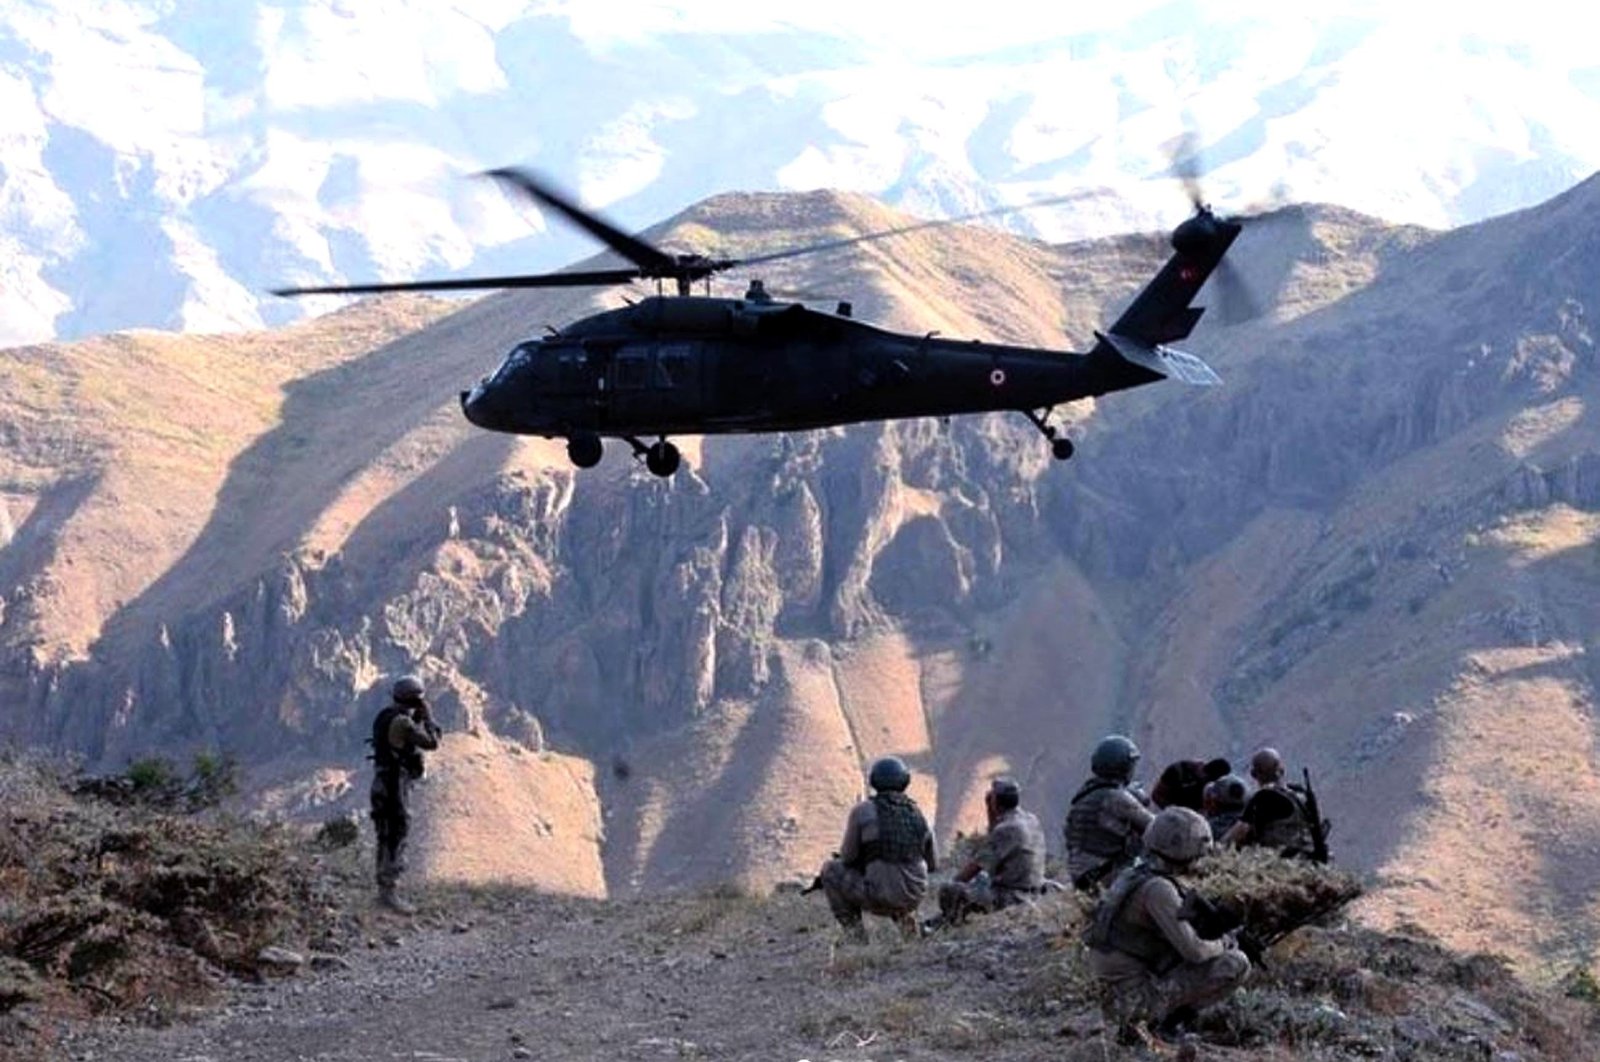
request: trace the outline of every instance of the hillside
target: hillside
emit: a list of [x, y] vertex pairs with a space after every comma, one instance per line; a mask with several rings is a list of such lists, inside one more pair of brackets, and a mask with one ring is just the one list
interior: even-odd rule
[[[11, 830], [0, 834], [0, 1055], [22, 1061], [183, 1058], [377, 1060], [404, 1054], [424, 1058], [964, 1058], [1126, 1060], [1172, 1057], [1171, 1044], [1151, 1052], [1123, 1045], [1101, 1015], [1079, 937], [1087, 910], [1074, 895], [1058, 894], [910, 942], [875, 918], [867, 945], [844, 943], [821, 899], [787, 887], [761, 898], [723, 887], [634, 900], [594, 901], [527, 889], [438, 887], [423, 891], [420, 915], [400, 918], [374, 908], [365, 879], [371, 844], [338, 833], [243, 822], [189, 801], [174, 808], [157, 786], [87, 785], [33, 764], [0, 758], [0, 784]], [[1259, 853], [1203, 860], [1198, 889], [1245, 903], [1258, 934], [1321, 909], [1323, 917], [1271, 946], [1245, 988], [1198, 1023], [1199, 1059], [1259, 1062], [1293, 1058], [1585, 1062], [1595, 1054], [1599, 991], [1591, 975], [1571, 974], [1559, 985], [1530, 985], [1494, 955], [1454, 953], [1413, 925], [1390, 935], [1349, 925], [1330, 905], [1353, 892], [1348, 875]]]
[[[1528, 964], [1585, 959], [1594, 943], [1588, 881], [1600, 866], [1593, 741], [1596, 528], [1595, 353], [1584, 313], [1598, 298], [1595, 182], [1539, 208], [1443, 235], [1390, 227], [1331, 207], [1286, 210], [1252, 225], [1233, 253], [1272, 306], [1263, 318], [1203, 323], [1194, 345], [1227, 380], [1206, 394], [1168, 384], [1067, 411], [1081, 456], [1059, 467], [1020, 417], [921, 422], [693, 445], [684, 474], [658, 483], [613, 452], [598, 470], [574, 475], [557, 444], [471, 433], [452, 399], [518, 337], [617, 297], [512, 293], [480, 300], [387, 343], [359, 322], [439, 314], [438, 303], [369, 303], [288, 334], [246, 340], [125, 337], [10, 354], [2, 422], [16, 428], [3, 490], [17, 533], [5, 552], [5, 736], [79, 751], [112, 767], [149, 748], [221, 747], [247, 759], [263, 806], [310, 816], [362, 802], [361, 736], [390, 676], [419, 668], [437, 689], [449, 735], [424, 790], [418, 860], [435, 880], [523, 882], [614, 898], [732, 880], [757, 887], [810, 871], [833, 846], [865, 761], [887, 750], [907, 755], [943, 837], [977, 823], [981, 788], [997, 769], [1017, 772], [1054, 837], [1093, 740], [1112, 727], [1135, 734], [1150, 763], [1274, 742], [1315, 771], [1343, 859], [1389, 884], [1368, 901], [1372, 920], [1428, 926], [1453, 944], [1499, 949]], [[946, 228], [789, 265], [769, 282], [852, 297], [858, 316], [893, 327], [1079, 348], [1159, 260], [1160, 243], [1137, 237], [1056, 248], [980, 230]], [[735, 252], [882, 228], [905, 219], [861, 196], [719, 196], [655, 230], [666, 246]], [[109, 371], [108, 344], [232, 351], [239, 342], [324, 351], [255, 384], [223, 353], [187, 388], [131, 358], [110, 402], [71, 382]], [[212, 422], [215, 438], [172, 431]]]

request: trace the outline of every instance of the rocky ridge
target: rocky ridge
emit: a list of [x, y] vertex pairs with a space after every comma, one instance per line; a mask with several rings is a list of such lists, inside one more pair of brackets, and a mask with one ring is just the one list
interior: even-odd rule
[[[102, 346], [12, 356], [12, 411], [28, 409], [30, 387], [69, 394], [62, 416], [34, 421], [16, 412], [4, 488], [16, 535], [7, 549], [4, 683], [12, 739], [77, 749], [113, 765], [147, 746], [217, 745], [247, 756], [268, 806], [303, 812], [360, 802], [359, 741], [387, 676], [419, 668], [438, 689], [450, 733], [427, 790], [420, 858], [436, 877], [540, 882], [588, 896], [733, 880], [759, 886], [808, 869], [831, 847], [865, 760], [888, 750], [908, 755], [944, 837], [976, 819], [977, 795], [994, 770], [1017, 772], [1050, 822], [1078, 780], [1084, 749], [1107, 728], [1129, 729], [1155, 762], [1202, 747], [1240, 755], [1267, 739], [1313, 767], [1338, 820], [1340, 856], [1385, 875], [1371, 917], [1424, 924], [1474, 947], [1518, 934], [1517, 958], [1590, 947], [1588, 907], [1542, 856], [1551, 844], [1586, 867], [1600, 790], [1591, 765], [1596, 507], [1595, 354], [1586, 318], [1600, 254], [1593, 181], [1538, 209], [1446, 234], [1391, 228], [1343, 211], [1307, 207], [1274, 215], [1250, 229], [1234, 253], [1271, 305], [1266, 317], [1204, 325], [1194, 345], [1228, 380], [1208, 394], [1166, 385], [1069, 411], [1081, 457], [1058, 468], [1019, 417], [917, 422], [772, 438], [704, 441], [673, 483], [656, 482], [614, 454], [598, 471], [574, 475], [555, 444], [471, 434], [445, 400], [535, 322], [571, 319], [586, 297], [501, 294], [377, 348], [329, 320], [327, 361], [281, 373], [282, 400], [247, 425], [220, 403], [229, 446], [171, 437], [171, 398], [123, 392], [126, 409], [90, 405], [65, 384]], [[1078, 348], [1159, 260], [1159, 242], [1134, 238], [1056, 248], [973, 229], [928, 232], [769, 275], [775, 285], [839, 287], [863, 317], [896, 327]], [[662, 227], [660, 240], [738, 248], [882, 228], [898, 219], [868, 199], [821, 194], [720, 197]], [[161, 536], [129, 539], [128, 507], [174, 466], [190, 490], [162, 493]], [[1531, 741], [1540, 768], [1509, 790], [1493, 778], [1500, 747]], [[1487, 807], [1503, 827], [1486, 841], [1475, 827]], [[177, 424], [205, 408], [192, 393]]]

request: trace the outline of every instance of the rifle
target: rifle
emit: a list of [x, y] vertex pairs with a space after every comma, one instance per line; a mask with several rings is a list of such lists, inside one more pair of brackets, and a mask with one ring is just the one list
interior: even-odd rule
[[1274, 945], [1301, 927], [1314, 922], [1347, 904], [1354, 896], [1337, 895], [1314, 907], [1299, 917], [1278, 926], [1269, 933], [1259, 932], [1248, 925], [1244, 907], [1236, 902], [1213, 902], [1195, 892], [1186, 895], [1179, 917], [1193, 925], [1198, 936], [1204, 940], [1214, 940], [1233, 932], [1238, 947], [1254, 966], [1265, 969], [1264, 954]]
[[1186, 892], [1179, 915], [1182, 920], [1189, 922], [1202, 940], [1214, 940], [1240, 930], [1246, 921], [1242, 905], [1230, 902], [1213, 902], [1198, 892]]
[[1312, 844], [1312, 861], [1325, 866], [1330, 860], [1327, 837], [1330, 824], [1322, 818], [1317, 798], [1313, 788], [1308, 768], [1303, 768], [1303, 782], [1304, 813], [1310, 829]]

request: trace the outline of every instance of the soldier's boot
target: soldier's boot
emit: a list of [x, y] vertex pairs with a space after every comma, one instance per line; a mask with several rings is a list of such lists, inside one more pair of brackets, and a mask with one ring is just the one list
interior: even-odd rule
[[397, 894], [394, 884], [380, 884], [378, 891], [378, 901], [379, 905], [398, 914], [407, 915], [415, 914], [417, 909], [414, 905], [406, 901]]
[[1188, 1032], [1198, 1016], [1194, 1006], [1180, 1005], [1172, 1009], [1157, 1022], [1151, 1031], [1160, 1038], [1176, 1043]]

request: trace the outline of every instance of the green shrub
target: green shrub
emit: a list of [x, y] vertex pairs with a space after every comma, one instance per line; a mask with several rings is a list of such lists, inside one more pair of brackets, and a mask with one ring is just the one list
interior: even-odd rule
[[169, 796], [179, 785], [178, 769], [169, 758], [158, 756], [150, 756], [133, 761], [126, 770], [125, 776], [137, 796], [148, 798], [161, 798]]

